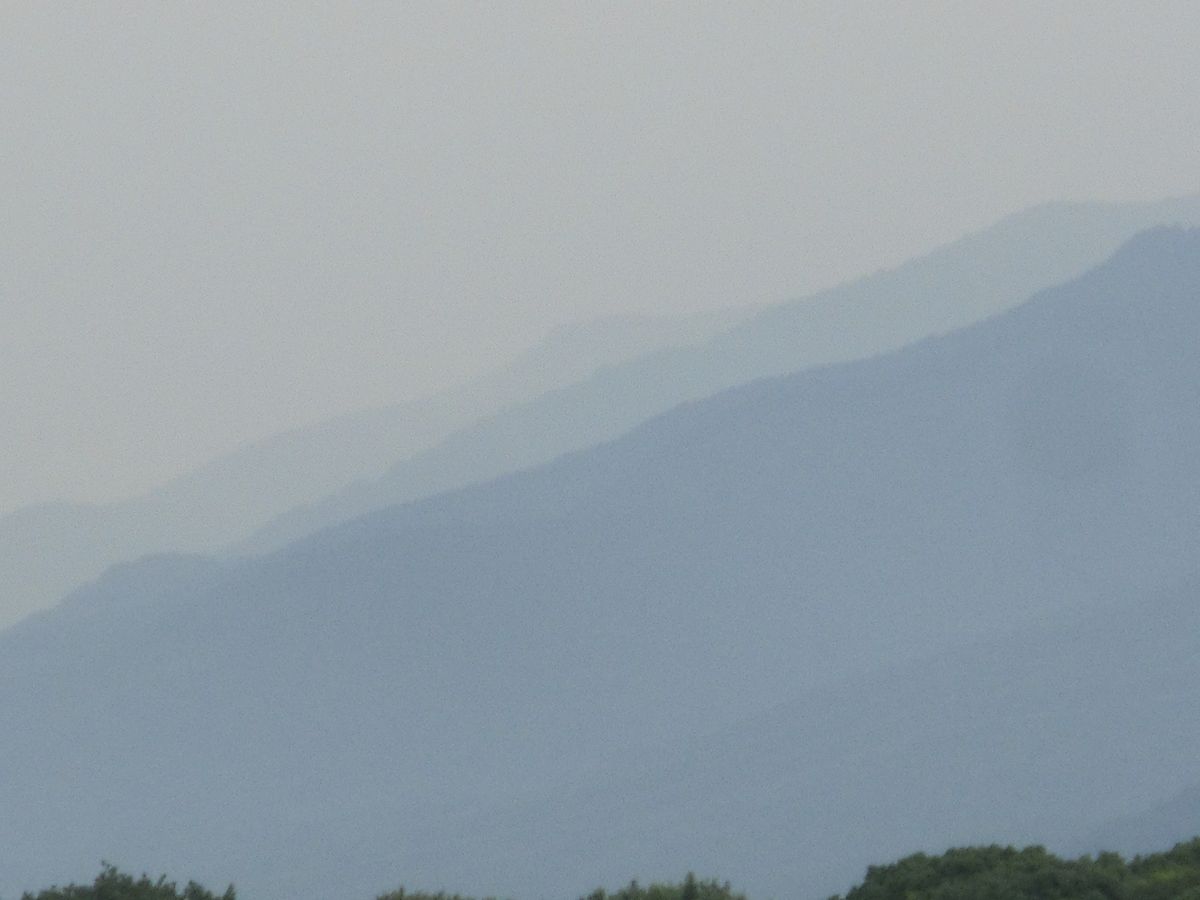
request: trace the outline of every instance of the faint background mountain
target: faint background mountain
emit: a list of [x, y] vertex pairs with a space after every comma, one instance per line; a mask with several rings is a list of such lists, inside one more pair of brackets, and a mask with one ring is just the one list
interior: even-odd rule
[[325, 495], [361, 478], [381, 473], [397, 459], [434, 445], [456, 429], [511, 404], [575, 382], [596, 370], [662, 347], [694, 343], [735, 323], [748, 310], [728, 310], [683, 317], [615, 317], [555, 329], [539, 344], [504, 368], [473, 379], [458, 388], [417, 402], [360, 412], [266, 440], [221, 458], [146, 495], [115, 504], [54, 503], [23, 509], [0, 518], [0, 627], [53, 602], [117, 562], [159, 552], [210, 552], [251, 533], [281, 511]]
[[804, 299], [772, 306], [697, 347], [676, 347], [600, 370], [583, 382], [550, 393], [456, 432], [437, 446], [398, 463], [385, 476], [358, 482], [319, 502], [291, 510], [236, 547], [235, 552], [250, 553], [274, 549], [321, 528], [391, 504], [412, 500], [548, 461], [561, 454], [608, 440], [663, 410], [760, 377], [782, 374], [813, 366], [862, 358], [897, 348], [918, 339], [962, 327], [1016, 305], [1036, 291], [1072, 278], [1101, 261], [1135, 232], [1158, 223], [1200, 223], [1199, 195], [1156, 203], [1113, 206], [1052, 204], [1031, 209], [901, 266]]
[[757, 893], [844, 888], [864, 864], [917, 846], [1034, 835], [1062, 841], [1195, 782], [1197, 635], [1194, 549], [1200, 539], [1200, 406], [1200, 231], [1161, 228], [1136, 237], [1099, 268], [989, 321], [879, 357], [755, 382], [654, 418], [618, 440], [494, 482], [371, 514], [254, 560], [159, 559], [117, 569], [61, 606], [0, 634], [0, 732], [6, 736], [0, 783], [0, 890], [86, 875], [97, 859], [183, 871], [269, 899], [329, 896], [351, 876], [372, 889], [400, 881], [539, 897], [677, 864], [713, 866]]
[[669, 407], [758, 377], [868, 355], [975, 320], [1024, 300], [1033, 291], [1068, 278], [1100, 260], [1137, 229], [1163, 221], [1200, 222], [1200, 195], [1147, 204], [1103, 205], [1053, 204], [1025, 212], [890, 272], [882, 272], [812, 298], [780, 304], [735, 328], [746, 310], [675, 319], [620, 318], [577, 329], [561, 329], [507, 370], [478, 378], [457, 391], [422, 402], [345, 417], [246, 448], [146, 495], [123, 503], [99, 505], [55, 504], [31, 508], [0, 518], [0, 626], [50, 604], [114, 563], [160, 552], [262, 552], [364, 512], [498, 476], [613, 437]]

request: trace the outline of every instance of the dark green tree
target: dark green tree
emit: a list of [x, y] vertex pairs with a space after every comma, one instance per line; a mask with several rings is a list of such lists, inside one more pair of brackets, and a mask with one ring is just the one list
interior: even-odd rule
[[21, 900], [236, 900], [236, 894], [231, 884], [222, 895], [216, 895], [191, 880], [180, 892], [175, 883], [167, 881], [165, 875], [153, 880], [144, 874], [137, 878], [122, 872], [109, 863], [103, 863], [101, 871], [90, 885], [69, 885], [65, 887], [52, 887], [34, 894], [26, 892]]
[[743, 894], [735, 893], [728, 882], [719, 882], [715, 879], [705, 880], [697, 879], [693, 873], [688, 873], [683, 882], [677, 883], [653, 883], [643, 888], [635, 879], [625, 887], [611, 893], [601, 887], [580, 900], [747, 900]]
[[[474, 900], [463, 895], [447, 893], [443, 891], [436, 892], [408, 891], [404, 886], [377, 896], [376, 900]], [[495, 898], [484, 898], [484, 900], [495, 900]]]
[[1039, 847], [1016, 848], [999, 846], [956, 848], [936, 857], [917, 853], [890, 865], [869, 867], [864, 882], [847, 893], [844, 900], [1200, 900], [1200, 839], [1178, 845], [1169, 852], [1135, 858], [1128, 862], [1113, 852], [1071, 860], [1062, 859]]

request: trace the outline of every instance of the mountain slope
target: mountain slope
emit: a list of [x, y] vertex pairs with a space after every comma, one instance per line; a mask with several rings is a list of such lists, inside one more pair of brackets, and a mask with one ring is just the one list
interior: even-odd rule
[[[483, 486], [372, 514], [259, 559], [225, 563], [166, 560], [117, 572], [64, 606], [0, 634], [0, 732], [7, 737], [0, 785], [0, 890], [75, 875], [69, 861], [166, 866], [218, 882], [238, 875], [255, 896], [324, 896], [352, 858], [360, 876], [394, 884], [402, 861], [435, 860], [412, 875], [427, 884], [450, 884], [444, 856], [420, 857], [426, 835], [443, 835], [437, 846], [478, 846], [481, 860], [505, 841], [474, 813], [619, 764], [638, 749], [686, 744], [790, 698], [1089, 603], [1126, 585], [1139, 594], [1190, 575], [1200, 531], [1200, 411], [1194, 397], [1200, 378], [1200, 232], [1161, 228], [1137, 238], [1103, 266], [1002, 316], [887, 356], [755, 383], [670, 412], [609, 444]], [[588, 831], [573, 828], [586, 811], [570, 806], [558, 840], [565, 867], [588, 863]], [[286, 885], [274, 876], [293, 863], [323, 867], [333, 881]], [[761, 862], [787, 869], [779, 841], [763, 846]], [[925, 716], [900, 693], [890, 717]], [[1184, 620], [1167, 629], [1163, 640], [1191, 640]], [[831, 736], [843, 727], [834, 703], [826, 714]], [[733, 822], [751, 814], [727, 796]], [[704, 841], [684, 845], [709, 865]]]
[[1070, 279], [1103, 259], [1137, 231], [1165, 221], [1200, 223], [1199, 196], [1153, 204], [1115, 206], [1058, 204], [1032, 209], [893, 270], [878, 273], [806, 299], [772, 306], [700, 346], [675, 348], [600, 371], [585, 382], [556, 391], [458, 432], [434, 448], [399, 463], [381, 478], [359, 482], [317, 503], [286, 512], [236, 549], [240, 552], [260, 552], [276, 548], [316, 530], [395, 503], [408, 501], [532, 466], [613, 437], [667, 408], [761, 377], [783, 374], [811, 366], [862, 358], [897, 348], [918, 339], [962, 327], [1022, 302], [1036, 291]]
[[[1191, 686], [1200, 678], [1200, 580], [1192, 579], [1163, 590], [1109, 598], [1043, 624], [804, 695], [706, 738], [670, 742], [623, 771], [569, 784], [550, 785], [517, 802], [460, 814], [439, 827], [412, 834], [394, 810], [381, 809], [373, 826], [400, 847], [396, 868], [410, 878], [455, 876], [463, 885], [519, 895], [556, 895], [573, 883], [611, 880], [622, 866], [648, 880], [699, 864], [727, 873], [753, 896], [788, 896], [819, 900], [859, 879], [869, 863], [966, 843], [1047, 844], [1066, 853], [1078, 833], [1151, 797], [1176, 792], [1200, 771], [1194, 751], [1200, 732]], [[334, 831], [351, 870], [373, 845], [372, 836], [345, 820]], [[1187, 817], [1174, 817], [1178, 830], [1160, 829], [1168, 844], [1188, 838]], [[1178, 797], [1171, 810], [1194, 809], [1194, 793]], [[1114, 847], [1105, 839], [1090, 850]]]
[[227, 455], [144, 496], [117, 503], [97, 505], [60, 503], [28, 508], [0, 517], [0, 627], [51, 603], [115, 563], [157, 552], [211, 552], [246, 536], [284, 510], [325, 495], [357, 479], [380, 474], [397, 459], [431, 446], [459, 428], [498, 409], [581, 379], [595, 370], [661, 347], [698, 341], [729, 326], [746, 312], [724, 311], [679, 318], [617, 317], [555, 330], [539, 345], [507, 366], [445, 393], [416, 402], [352, 414], [269, 439]]

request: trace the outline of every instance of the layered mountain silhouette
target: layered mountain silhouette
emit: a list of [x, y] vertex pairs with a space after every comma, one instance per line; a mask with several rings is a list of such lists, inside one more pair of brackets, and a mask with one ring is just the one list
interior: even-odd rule
[[325, 499], [284, 513], [235, 550], [245, 553], [272, 550], [314, 531], [388, 505], [409, 501], [546, 462], [561, 454], [611, 439], [642, 421], [669, 408], [757, 378], [793, 372], [806, 367], [867, 357], [972, 323], [1022, 302], [1037, 290], [1068, 280], [1099, 262], [1140, 229], [1164, 222], [1200, 224], [1200, 196], [1162, 202], [1127, 206], [1052, 204], [1021, 213], [904, 265], [804, 299], [770, 307], [699, 346], [673, 348], [600, 371], [582, 383], [563, 388], [456, 432], [436, 447], [401, 461], [383, 476], [354, 484]]
[[243, 449], [144, 496], [120, 503], [99, 505], [53, 504], [26, 509], [0, 518], [0, 627], [49, 605], [115, 563], [162, 552], [264, 552], [369, 511], [499, 476], [611, 438], [670, 407], [761, 377], [874, 354], [978, 320], [1024, 300], [1034, 291], [1071, 278], [1097, 263], [1138, 230], [1163, 222], [1200, 223], [1200, 195], [1153, 203], [1118, 205], [1051, 204], [1022, 213], [894, 270], [878, 273], [816, 296], [776, 305], [738, 326], [741, 313], [724, 312], [681, 319], [614, 319], [580, 329], [559, 331], [512, 366], [425, 401], [344, 417]]
[[728, 310], [682, 317], [616, 317], [554, 330], [545, 340], [507, 366], [428, 399], [351, 414], [278, 436], [236, 451], [141, 497], [110, 504], [55, 503], [22, 509], [0, 518], [0, 627], [54, 602], [115, 563], [158, 552], [214, 552], [250, 534], [286, 509], [320, 498], [358, 479], [382, 473], [398, 459], [432, 446], [461, 427], [513, 404], [578, 381], [598, 369], [671, 345], [693, 343], [728, 327], [749, 312]]
[[[1195, 550], [1199, 536], [1200, 232], [1163, 227], [1134, 238], [1099, 268], [989, 321], [879, 357], [756, 382], [655, 417], [617, 440], [493, 482], [375, 513], [318, 533], [265, 557], [231, 562], [167, 557], [115, 570], [59, 607], [0, 634], [1, 891], [84, 875], [97, 859], [184, 871], [264, 897], [320, 897], [347, 886], [347, 869], [372, 888], [403, 881], [532, 896], [627, 878], [629, 866], [709, 865], [757, 890], [844, 888], [862, 864], [914, 846], [1019, 835], [1071, 836], [1194, 782], [1195, 716], [1182, 713], [1196, 679]], [[480, 884], [485, 863], [512, 858], [495, 883]]]

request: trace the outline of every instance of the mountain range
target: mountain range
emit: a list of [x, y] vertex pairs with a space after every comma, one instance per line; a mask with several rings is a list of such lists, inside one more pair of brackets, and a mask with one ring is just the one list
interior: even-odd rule
[[615, 317], [553, 330], [542, 342], [506, 366], [427, 399], [354, 413], [267, 439], [220, 458], [142, 496], [108, 504], [50, 503], [18, 510], [0, 517], [0, 627], [53, 603], [114, 564], [161, 552], [220, 552], [226, 545], [248, 536], [285, 510], [317, 499], [356, 480], [381, 474], [399, 458], [429, 448], [464, 426], [508, 406], [582, 379], [595, 370], [669, 345], [694, 343], [749, 314], [749, 310], [725, 310], [679, 317]]
[[119, 567], [49, 611], [0, 633], [0, 732], [6, 736], [0, 788], [0, 891], [85, 874], [98, 860], [192, 872], [215, 884], [237, 875], [249, 896], [319, 898], [354, 875], [369, 891], [405, 880], [463, 890], [539, 896], [626, 877], [631, 860], [653, 877], [672, 866], [712, 865], [756, 894], [843, 889], [867, 862], [921, 846], [996, 837], [1067, 841], [1195, 783], [1196, 592], [1200, 443], [1200, 231], [1160, 227], [1134, 237], [1099, 267], [985, 320], [878, 355], [766, 378], [667, 410], [614, 439], [515, 474], [360, 516], [253, 558], [161, 557]]
[[891, 270], [882, 271], [816, 295], [768, 307], [697, 345], [673, 347], [600, 370], [581, 382], [555, 390], [455, 432], [436, 446], [397, 462], [385, 475], [356, 482], [324, 499], [283, 513], [233, 550], [248, 553], [275, 549], [316, 530], [392, 504], [409, 501], [539, 464], [614, 437], [668, 408], [759, 378], [876, 355], [926, 337], [963, 327], [1016, 305], [1036, 291], [1073, 278], [1105, 258], [1134, 233], [1158, 223], [1200, 224], [1200, 195], [1150, 205], [1050, 204], [1023, 212]]
[[21, 510], [0, 519], [0, 626], [49, 605], [114, 564], [156, 552], [258, 554], [369, 511], [497, 477], [609, 439], [670, 408], [758, 378], [884, 352], [929, 335], [964, 326], [1019, 303], [1035, 291], [1074, 277], [1101, 260], [1137, 231], [1159, 223], [1200, 223], [1200, 195], [1140, 204], [1050, 204], [1018, 214], [895, 269], [871, 275], [826, 292], [753, 311], [746, 308], [679, 319], [612, 319], [575, 331], [559, 331], [513, 366], [426, 401], [348, 416], [250, 446], [139, 498], [103, 505], [54, 504]]

